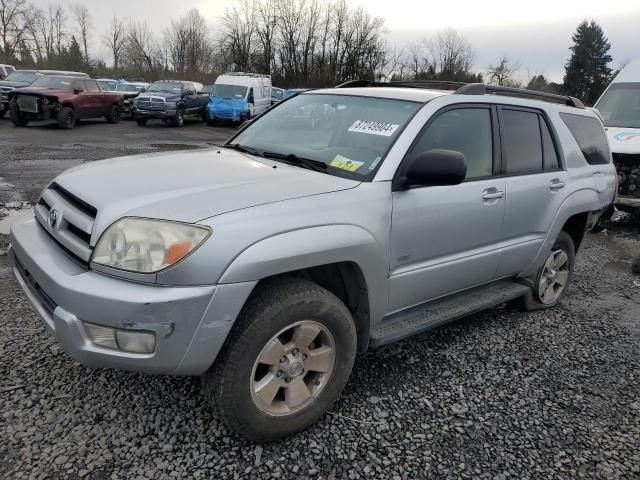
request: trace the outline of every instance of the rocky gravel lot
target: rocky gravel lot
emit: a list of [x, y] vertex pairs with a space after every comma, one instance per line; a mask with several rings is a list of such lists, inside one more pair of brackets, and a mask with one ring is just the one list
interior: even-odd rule
[[[553, 310], [525, 313], [503, 306], [359, 357], [344, 395], [327, 416], [308, 430], [283, 441], [257, 446], [232, 436], [203, 397], [197, 378], [180, 378], [84, 368], [62, 353], [30, 308], [9, 270], [6, 254], [7, 235], [0, 236], [0, 479], [60, 479], [283, 478], [362, 479], [477, 478], [485, 479], [596, 478], [640, 479], [640, 277], [631, 274], [631, 260], [640, 254], [638, 230], [614, 228], [604, 234], [589, 235], [579, 253], [573, 283], [563, 304]], [[30, 176], [30, 169], [45, 166], [53, 177], [50, 161], [57, 150], [41, 145], [34, 163], [19, 155], [23, 140], [14, 138], [5, 122], [0, 122], [0, 177], [5, 177], [5, 187], [0, 186], [0, 208], [12, 201], [31, 202], [46, 180]], [[83, 154], [63, 153], [59, 156], [82, 161], [104, 158], [101, 149], [88, 146]], [[165, 129], [162, 136], [195, 135], [196, 124], [180, 131]], [[92, 135], [99, 135], [101, 128], [96, 125]]]

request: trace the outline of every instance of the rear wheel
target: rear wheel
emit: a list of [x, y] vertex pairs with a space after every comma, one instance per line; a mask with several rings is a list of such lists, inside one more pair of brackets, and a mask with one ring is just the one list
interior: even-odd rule
[[116, 105], [112, 105], [109, 115], [106, 116], [106, 121], [107, 119], [108, 123], [115, 124], [119, 123], [121, 119], [121, 112], [120, 107]]
[[11, 108], [10, 113], [10, 118], [13, 124], [18, 127], [24, 127], [28, 125], [29, 121], [23, 114]]
[[544, 264], [539, 271], [533, 288], [528, 294], [521, 298], [519, 306], [523, 309], [528, 311], [546, 308], [550, 308], [558, 304], [564, 296], [572, 276], [575, 259], [575, 246], [571, 237], [567, 232], [562, 231], [559, 235]]
[[146, 126], [147, 122], [148, 119], [144, 118], [135, 118], [135, 120], [138, 126]]
[[357, 347], [356, 330], [350, 312], [342, 302], [330, 292], [308, 280], [286, 278], [269, 281], [262, 285], [247, 303], [215, 364], [203, 377], [203, 387], [207, 399], [216, 405], [225, 423], [237, 433], [253, 441], [268, 441], [283, 437], [305, 428], [320, 418], [332, 406], [346, 384], [354, 362]]
[[66, 129], [71, 129], [75, 127], [76, 121], [76, 115], [71, 107], [64, 107], [57, 113], [57, 120], [59, 128]]

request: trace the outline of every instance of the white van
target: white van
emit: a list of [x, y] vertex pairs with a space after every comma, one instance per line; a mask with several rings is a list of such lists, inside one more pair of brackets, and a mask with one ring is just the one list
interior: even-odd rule
[[238, 72], [233, 72], [218, 76], [210, 96], [215, 102], [214, 106], [211, 101], [207, 111], [208, 118], [212, 120], [222, 120], [243, 121], [259, 114], [271, 107], [271, 75], [266, 75]]
[[640, 208], [640, 60], [635, 60], [626, 65], [618, 74], [595, 104], [595, 108], [599, 111], [606, 129], [615, 165], [618, 172], [619, 188], [616, 204], [623, 207]]

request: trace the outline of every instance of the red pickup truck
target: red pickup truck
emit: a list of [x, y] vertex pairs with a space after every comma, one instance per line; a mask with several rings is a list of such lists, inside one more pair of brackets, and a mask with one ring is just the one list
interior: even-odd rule
[[53, 119], [57, 121], [60, 128], [69, 129], [73, 128], [79, 119], [104, 117], [109, 123], [119, 123], [122, 109], [122, 96], [114, 93], [103, 92], [96, 81], [92, 79], [63, 76], [43, 76], [34, 81], [29, 87], [17, 88], [9, 93], [10, 117], [15, 126], [25, 126], [31, 121]]

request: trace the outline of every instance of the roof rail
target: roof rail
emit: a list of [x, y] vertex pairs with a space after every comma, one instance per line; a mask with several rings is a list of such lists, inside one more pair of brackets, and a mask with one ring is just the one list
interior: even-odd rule
[[476, 95], [493, 94], [550, 101], [578, 108], [585, 108], [584, 104], [575, 97], [531, 90], [520, 88], [487, 85], [480, 83], [469, 83], [459, 88], [453, 93], [464, 95]]
[[467, 84], [465, 82], [460, 82], [433, 80], [417, 80], [381, 82], [370, 80], [362, 80], [358, 79], [345, 82], [336, 86], [335, 88], [348, 88], [371, 87], [397, 87], [435, 89], [449, 89], [454, 90]]
[[575, 97], [536, 91], [520, 88], [486, 85], [482, 83], [470, 83], [449, 81], [431, 80], [424, 80], [381, 82], [370, 80], [358, 80], [345, 81], [334, 88], [384, 87], [396, 87], [415, 88], [434, 89], [455, 90], [453, 94], [470, 95], [477, 95], [494, 94], [548, 101], [584, 109], [585, 107], [581, 101]]

